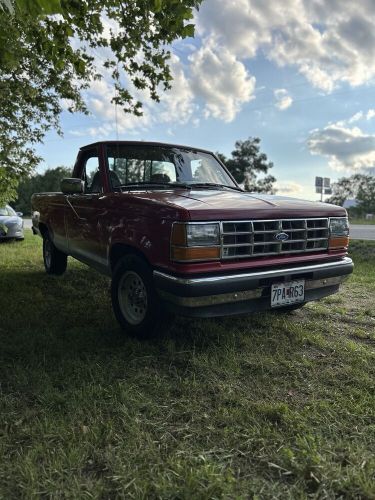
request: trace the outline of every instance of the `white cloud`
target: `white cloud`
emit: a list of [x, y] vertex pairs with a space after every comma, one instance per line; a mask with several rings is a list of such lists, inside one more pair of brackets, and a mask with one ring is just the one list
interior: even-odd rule
[[308, 147], [311, 153], [315, 155], [321, 155], [328, 158], [330, 167], [336, 170], [342, 170], [353, 171], [371, 168], [375, 166], [375, 135], [367, 134], [357, 127], [349, 127], [342, 124], [342, 122], [337, 122], [326, 126], [325, 128], [313, 130], [310, 135], [308, 141]]
[[[154, 103], [145, 92], [140, 92], [127, 82], [128, 89], [144, 102], [144, 116], [138, 118], [118, 111], [118, 127], [120, 133], [136, 133], [146, 130], [156, 124], [174, 125], [180, 123], [190, 123], [194, 125], [209, 117], [226, 122], [232, 122], [246, 104], [255, 98], [255, 77], [247, 67], [260, 54], [278, 66], [296, 68], [314, 86], [326, 92], [330, 92], [344, 83], [354, 86], [365, 84], [375, 78], [375, 29], [374, 0], [361, 0], [360, 6], [351, 0], [266, 0], [205, 0], [195, 16], [197, 27], [197, 36], [192, 44], [187, 41], [177, 41], [173, 44], [171, 64], [174, 77], [171, 91], [161, 93], [161, 103]], [[87, 94], [89, 105], [97, 119], [104, 122], [97, 128], [90, 128], [90, 134], [113, 134], [115, 118], [114, 107], [110, 102], [113, 95], [113, 89], [109, 79], [102, 82], [94, 82]], [[275, 89], [274, 95], [278, 109], [285, 110], [290, 107], [293, 101], [286, 89]], [[366, 118], [370, 121], [375, 115], [375, 108], [362, 115], [361, 111], [348, 120], [335, 123], [343, 128]], [[113, 22], [106, 19], [104, 36], [109, 37], [110, 31], [118, 29]], [[97, 49], [93, 55], [98, 56], [99, 61], [107, 56], [106, 50]], [[176, 55], [182, 53], [182, 60]]]
[[152, 107], [154, 115], [154, 119], [159, 120], [164, 123], [187, 123], [193, 115], [197, 108], [194, 102], [194, 95], [191, 86], [191, 82], [187, 79], [184, 68], [179, 59], [176, 55], [172, 55], [170, 65], [173, 77], [172, 88], [171, 90], [164, 92], [160, 92], [160, 104], [151, 103], [147, 100]]
[[[173, 77], [172, 89], [165, 91], [160, 90], [160, 103], [153, 102], [145, 91], [140, 91], [133, 87], [128, 80], [127, 85], [130, 91], [135, 97], [143, 102], [143, 116], [139, 117], [129, 114], [125, 114], [119, 106], [117, 110], [117, 126], [119, 134], [143, 132], [155, 124], [184, 124], [190, 121], [193, 127], [199, 126], [202, 115], [206, 118], [211, 116], [226, 122], [232, 121], [245, 103], [254, 98], [255, 80], [247, 71], [244, 65], [225, 49], [217, 49], [208, 44], [198, 49], [189, 56], [188, 66], [184, 66], [176, 55], [172, 54], [170, 65]], [[115, 105], [110, 103], [114, 95], [114, 88], [108, 73], [107, 78], [97, 81], [93, 81], [86, 95], [89, 108], [97, 119], [103, 121], [103, 125], [86, 129], [82, 134], [97, 135], [106, 137], [116, 132], [116, 114]], [[82, 133], [72, 131], [73, 135]]]
[[282, 111], [285, 110], [290, 107], [293, 101], [292, 97], [291, 97], [286, 89], [275, 89], [274, 94], [276, 101], [275, 105], [278, 109]]
[[302, 185], [296, 182], [292, 181], [277, 181], [276, 184], [277, 193], [286, 195], [290, 196], [294, 196], [298, 197], [302, 193], [303, 189], [304, 189]]
[[349, 124], [354, 123], [362, 119], [363, 117], [363, 113], [364, 112], [360, 111], [356, 113], [350, 118], [349, 118], [348, 122]]
[[194, 97], [190, 86], [190, 82], [186, 79], [183, 68], [178, 57], [173, 55], [170, 62], [171, 71], [174, 77], [173, 86], [171, 90], [160, 92], [160, 103], [151, 100], [146, 91], [139, 91], [124, 77], [127, 87], [135, 98], [143, 101], [143, 115], [139, 117], [129, 113], [124, 113], [120, 106], [116, 107], [111, 101], [115, 94], [115, 90], [109, 72], [103, 79], [92, 81], [90, 87], [86, 92], [86, 100], [89, 108], [95, 119], [101, 122], [101, 126], [92, 126], [84, 130], [70, 131], [71, 135], [86, 135], [104, 137], [112, 136], [117, 132], [123, 135], [136, 135], [149, 129], [154, 124], [169, 124], [186, 123], [192, 116], [197, 107], [193, 101]]
[[375, 109], [370, 109], [366, 112], [361, 111], [357, 112], [349, 118], [335, 122], [335, 125], [340, 127], [344, 127], [351, 124], [356, 123], [360, 121], [371, 120], [375, 115]]
[[225, 48], [215, 47], [210, 43], [206, 43], [189, 57], [190, 64], [190, 84], [195, 96], [203, 100], [204, 117], [208, 117], [212, 116], [227, 122], [232, 121], [240, 110], [243, 104], [248, 102], [254, 98], [255, 78], [250, 75], [243, 64], [229, 51]]
[[294, 66], [315, 86], [325, 91], [329, 92], [344, 81], [353, 86], [360, 85], [369, 81], [375, 76], [375, 21], [373, 0], [361, 0], [360, 5], [350, 0], [286, 0], [281, 1], [241, 0], [208, 0], [203, 3], [197, 19], [199, 34], [217, 45], [222, 46], [240, 59], [252, 59], [260, 50], [268, 58], [281, 66]]
[[143, 115], [139, 117], [128, 113], [123, 112], [121, 107], [116, 107], [111, 101], [115, 94], [114, 87], [110, 80], [93, 81], [87, 94], [88, 94], [87, 100], [89, 108], [96, 119], [100, 120], [103, 124], [98, 127], [91, 127], [86, 131], [90, 135], [107, 137], [114, 134], [117, 130], [119, 134], [127, 133], [135, 129], [139, 131], [146, 130], [151, 123], [152, 118], [149, 107], [146, 106], [143, 110]]

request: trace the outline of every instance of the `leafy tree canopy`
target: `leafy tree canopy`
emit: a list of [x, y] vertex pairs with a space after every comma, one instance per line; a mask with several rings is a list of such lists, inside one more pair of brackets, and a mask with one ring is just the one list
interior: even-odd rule
[[359, 215], [363, 215], [367, 213], [375, 213], [375, 176], [360, 174], [355, 174], [347, 178], [343, 177], [333, 184], [332, 189], [332, 195], [326, 202], [342, 206], [347, 199], [356, 199], [357, 204], [352, 211]]
[[[35, 153], [34, 145], [42, 140], [47, 131], [54, 127], [60, 134], [59, 117], [65, 103], [70, 111], [88, 112], [82, 93], [92, 80], [103, 77], [104, 71], [109, 71], [114, 81], [114, 100], [124, 111], [138, 115], [142, 113], [142, 103], [135, 99], [120, 79], [121, 72], [125, 72], [128, 78], [136, 88], [148, 91], [152, 99], [158, 102], [160, 91], [170, 88], [172, 79], [168, 62], [170, 54], [166, 46], [176, 39], [194, 35], [194, 26], [190, 21], [193, 16], [193, 8], [198, 7], [201, 0], [18, 0], [0, 0], [0, 203], [14, 199], [18, 180], [28, 174], [40, 160]], [[104, 48], [110, 54], [103, 67], [98, 67], [92, 52]], [[116, 28], [105, 29], [112, 24], [116, 23]]]
[[30, 214], [31, 210], [31, 197], [34, 193], [47, 192], [61, 192], [60, 184], [62, 179], [71, 176], [72, 168], [68, 168], [63, 166], [60, 166], [52, 169], [48, 169], [42, 174], [33, 175], [22, 179], [19, 183], [17, 190], [17, 198], [14, 204], [16, 210], [24, 213], [25, 214]]
[[[231, 158], [226, 158], [223, 154], [218, 153], [219, 158], [226, 166], [238, 183], [243, 185], [246, 191], [267, 193], [273, 195], [276, 191], [274, 185], [276, 178], [267, 172], [273, 167], [273, 163], [267, 160], [267, 154], [260, 152], [260, 139], [256, 137], [254, 138], [251, 137], [244, 141], [236, 141], [235, 145], [235, 149], [231, 154]], [[264, 176], [259, 177], [259, 174], [264, 174]]]

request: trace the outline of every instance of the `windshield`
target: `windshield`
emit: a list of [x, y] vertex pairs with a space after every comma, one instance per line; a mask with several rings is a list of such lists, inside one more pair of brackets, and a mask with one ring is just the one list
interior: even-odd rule
[[15, 216], [16, 214], [12, 208], [10, 206], [6, 205], [5, 207], [0, 207], [0, 216]]
[[119, 144], [107, 148], [107, 154], [109, 174], [113, 188], [134, 184], [170, 184], [190, 186], [197, 185], [218, 185], [237, 189], [236, 185], [221, 165], [212, 154], [186, 149], [172, 147], [168, 148], [163, 146], [123, 145]]

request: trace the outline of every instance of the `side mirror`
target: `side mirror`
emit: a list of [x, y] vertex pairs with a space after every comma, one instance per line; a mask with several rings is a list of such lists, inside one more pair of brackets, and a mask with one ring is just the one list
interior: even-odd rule
[[80, 194], [84, 192], [84, 183], [81, 179], [75, 178], [66, 178], [61, 181], [61, 189], [62, 193], [67, 194]]
[[22, 217], [23, 216], [23, 212], [16, 212], [16, 213], [18, 217]]

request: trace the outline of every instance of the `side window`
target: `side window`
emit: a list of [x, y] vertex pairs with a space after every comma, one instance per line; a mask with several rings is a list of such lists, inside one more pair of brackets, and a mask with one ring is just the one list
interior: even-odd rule
[[148, 160], [128, 158], [121, 158], [108, 157], [109, 174], [112, 187], [115, 188], [122, 184], [137, 182], [143, 182], [144, 180], [148, 180], [151, 162]]
[[109, 173], [111, 181], [112, 187], [116, 187], [122, 184], [142, 182], [176, 182], [176, 168], [173, 162], [127, 157], [129, 158], [115, 158], [109, 155], [108, 159]]
[[87, 159], [85, 165], [83, 172], [83, 179], [85, 183], [85, 193], [100, 193], [103, 189], [100, 171], [99, 170], [99, 161], [98, 156], [92, 156]]

